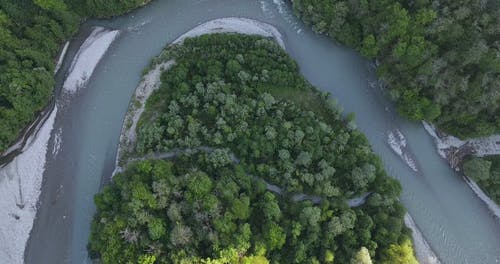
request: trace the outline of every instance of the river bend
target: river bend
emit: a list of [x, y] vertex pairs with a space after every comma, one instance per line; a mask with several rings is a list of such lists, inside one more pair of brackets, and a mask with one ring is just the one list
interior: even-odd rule
[[[58, 98], [59, 111], [55, 121], [53, 133], [59, 133], [60, 151], [48, 154], [39, 210], [25, 254], [27, 263], [90, 263], [86, 249], [91, 219], [95, 210], [93, 196], [109, 178], [114, 168], [116, 151], [123, 120], [131, 97], [140, 80], [142, 71], [149, 63], [151, 58], [159, 53], [165, 45], [200, 23], [220, 17], [239, 16], [255, 19], [272, 24], [282, 32], [288, 53], [297, 61], [304, 76], [319, 89], [331, 92], [347, 112], [355, 112], [358, 128], [366, 134], [375, 152], [381, 156], [388, 173], [400, 180], [403, 187], [401, 199], [421, 231], [443, 263], [458, 264], [484, 264], [500, 262], [500, 223], [490, 212], [486, 206], [436, 152], [432, 139], [425, 131], [420, 123], [406, 121], [396, 115], [393, 105], [382, 95], [383, 90], [371, 84], [377, 83], [373, 67], [353, 50], [337, 45], [325, 37], [316, 35], [294, 17], [290, 7], [279, 0], [163, 0], [158, 0], [128, 15], [108, 20], [90, 20], [85, 23], [76, 37], [71, 43], [60, 71], [65, 73], [76, 51], [93, 26], [117, 29], [120, 33], [89, 79], [87, 85], [71, 100]], [[406, 137], [406, 148], [411, 150], [411, 157], [418, 166], [418, 174], [394, 152], [387, 142], [388, 134], [396, 129]], [[51, 150], [56, 140], [54, 134], [48, 145]]]

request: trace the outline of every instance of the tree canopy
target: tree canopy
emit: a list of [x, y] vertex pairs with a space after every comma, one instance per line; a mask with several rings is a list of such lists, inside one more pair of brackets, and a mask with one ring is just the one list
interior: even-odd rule
[[500, 132], [500, 56], [500, 3], [496, 1], [470, 0], [425, 0], [411, 1], [389, 0], [294, 0], [293, 6], [296, 13], [304, 22], [311, 25], [316, 32], [327, 35], [341, 43], [357, 49], [366, 57], [376, 59], [379, 77], [387, 84], [391, 97], [397, 102], [399, 113], [413, 120], [425, 120], [432, 121], [445, 131], [461, 138], [483, 136]]

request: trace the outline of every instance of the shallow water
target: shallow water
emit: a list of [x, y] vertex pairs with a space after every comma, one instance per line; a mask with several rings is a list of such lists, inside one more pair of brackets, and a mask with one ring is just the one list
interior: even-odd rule
[[[90, 20], [85, 23], [78, 37], [86, 36], [90, 27], [94, 25], [120, 29], [121, 33], [96, 69], [86, 88], [71, 100], [61, 98], [58, 103], [62, 106], [56, 119], [54, 131], [62, 130], [61, 138], [61, 150], [55, 155], [49, 154], [41, 201], [41, 205], [26, 252], [26, 263], [90, 263], [86, 249], [91, 219], [94, 212], [93, 196], [114, 170], [114, 161], [121, 125], [130, 99], [144, 69], [152, 57], [158, 54], [165, 45], [195, 26], [210, 19], [231, 16], [240, 16], [264, 21], [276, 26], [284, 36], [287, 51], [298, 63], [304, 76], [314, 85], [323, 90], [330, 91], [347, 112], [355, 112], [358, 126], [367, 136], [374, 149], [382, 158], [388, 172], [399, 180], [403, 186], [402, 201], [430, 244], [444, 263], [456, 264], [467, 263], [487, 264], [500, 262], [500, 224], [460, 177], [456, 175], [438, 155], [431, 139], [420, 124], [406, 121], [396, 115], [392, 106], [382, 95], [378, 88], [370, 88], [369, 82], [375, 81], [371, 66], [355, 52], [347, 48], [338, 46], [328, 39], [314, 34], [294, 17], [289, 6], [277, 4], [278, 0], [251, 1], [247, 0], [167, 0], [153, 1], [150, 5], [125, 16], [109, 20]], [[387, 145], [387, 132], [397, 128], [404, 134], [420, 170], [416, 174]], [[69, 56], [74, 53], [82, 39], [78, 39], [70, 45]], [[61, 71], [65, 72], [70, 61], [67, 57]]]

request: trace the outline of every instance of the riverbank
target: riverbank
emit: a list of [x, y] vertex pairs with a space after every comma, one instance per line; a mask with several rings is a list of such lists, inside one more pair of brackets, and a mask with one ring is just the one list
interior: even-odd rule
[[433, 125], [424, 121], [423, 125], [428, 134], [434, 139], [439, 155], [447, 160], [452, 168], [459, 172], [464, 157], [468, 155], [472, 155], [480, 157], [491, 155], [500, 155], [500, 135], [494, 135], [482, 138], [475, 138], [466, 140], [462, 140], [453, 136], [442, 133]]
[[464, 175], [463, 176], [464, 180], [479, 198], [486, 204], [496, 218], [497, 217], [499, 221], [500, 219], [500, 206], [487, 195], [478, 185], [475, 181], [468, 177]]
[[[6, 215], [0, 216], [0, 245], [0, 259], [9, 263], [24, 263], [24, 251], [36, 216], [39, 199], [48, 150], [48, 146], [58, 109], [55, 100], [55, 91], [53, 97], [32, 122], [21, 131], [17, 141], [0, 155], [0, 213]], [[68, 40], [62, 47], [56, 60], [57, 62], [54, 72], [54, 78], [59, 70], [66, 55], [70, 43]]]
[[[60, 105], [53, 100], [47, 108], [46, 113], [42, 114], [28, 129], [28, 133], [23, 134], [21, 143], [15, 145], [16, 149], [11, 149], [9, 154], [16, 154], [9, 162], [4, 164], [0, 171], [0, 212], [7, 214], [0, 218], [0, 244], [8, 246], [0, 248], [0, 259], [6, 260], [10, 263], [24, 263], [24, 251], [37, 213], [38, 205], [44, 174], [49, 141], [51, 137], [55, 119]], [[79, 87], [70, 87], [67, 78], [64, 85], [70, 91], [75, 91], [86, 83], [75, 83], [75, 80], [88, 79], [104, 54], [114, 40], [107, 32], [112, 32], [115, 37], [119, 31], [112, 31], [99, 27], [94, 29], [81, 47], [73, 60], [70, 75], [73, 79], [69, 82]], [[65, 44], [58, 62], [62, 62], [62, 57], [68, 48]]]
[[54, 71], [54, 76], [58, 72], [61, 66], [68, 49], [70, 42], [71, 41], [66, 41], [59, 55], [59, 57], [56, 64]]
[[446, 135], [438, 130], [435, 126], [424, 121], [423, 125], [428, 134], [434, 139], [436, 145], [437, 151], [441, 157], [447, 160], [451, 168], [463, 175], [464, 180], [477, 196], [480, 199], [484, 202], [492, 213], [500, 220], [500, 206], [493, 201], [478, 185], [474, 180], [464, 175], [460, 171], [464, 162], [466, 157], [471, 155], [473, 156], [482, 157], [490, 155], [500, 155], [500, 135], [493, 135], [489, 137], [481, 138], [477, 138], [466, 140], [462, 140], [450, 135]]
[[[152, 66], [151, 70], [145, 74], [142, 80], [137, 87], [131, 100], [123, 122], [116, 159], [116, 166], [113, 175], [118, 172], [122, 171], [123, 166], [127, 161], [127, 156], [132, 153], [135, 145], [136, 137], [136, 127], [141, 115], [144, 111], [146, 101], [155, 90], [159, 88], [161, 72], [167, 70], [175, 64], [176, 61], [171, 60], [164, 62], [159, 62]], [[183, 34], [174, 40], [170, 45], [181, 44], [185, 39], [199, 36], [207, 34], [222, 33], [236, 33], [252, 35], [259, 35], [272, 38], [285, 50], [285, 45], [281, 33], [272, 25], [251, 19], [238, 17], [230, 17], [211, 20], [201, 24]]]
[[49, 141], [57, 112], [57, 106], [52, 111], [47, 119], [38, 131], [29, 137], [29, 143], [23, 148], [23, 152], [14, 158], [11, 162], [0, 169], [0, 215], [0, 245], [0, 259], [6, 263], [24, 263], [24, 249], [30, 233], [36, 215], [38, 199], [41, 189], [42, 180], [45, 168], [46, 155]]
[[228, 17], [226, 18], [221, 18], [208, 21], [190, 30], [182, 35], [172, 42], [172, 44], [180, 44], [187, 38], [191, 38], [207, 34], [222, 33], [237, 33], [251, 35], [258, 35], [272, 38], [285, 50], [285, 45], [281, 33], [273, 26], [269, 24], [251, 19], [239, 17]]
[[416, 256], [420, 264], [441, 264], [441, 262], [422, 234], [418, 227], [409, 213], [406, 213], [404, 219], [405, 225], [412, 230], [413, 243]]
[[[52, 98], [44, 109], [38, 113], [34, 121], [29, 124], [23, 129], [21, 130], [17, 139], [13, 144], [2, 153], [0, 153], [0, 168], [11, 162], [15, 157], [21, 153], [23, 148], [25, 147], [28, 140], [32, 135], [38, 132], [40, 128], [53, 110], [55, 105], [55, 96], [56, 92], [53, 92]], [[58, 56], [56, 59], [57, 62], [54, 71], [54, 78], [59, 70], [65, 57], [69, 47], [70, 41], [66, 41], [64, 45], [62, 46]]]
[[[98, 62], [103, 55], [117, 36], [119, 31], [113, 30], [108, 30], [101, 27], [96, 27], [82, 45], [75, 57], [70, 67], [69, 74], [62, 89], [72, 93], [76, 92], [80, 87], [84, 86], [93, 72]], [[10, 147], [0, 154], [0, 167], [4, 166], [12, 161], [18, 155], [22, 153], [23, 149], [27, 144], [28, 138], [37, 133], [54, 108], [57, 95], [55, 91], [53, 96], [47, 105], [37, 116], [34, 121], [27, 126], [20, 132], [17, 140]], [[70, 43], [68, 40], [62, 47], [58, 57], [54, 72], [54, 76], [57, 74], [66, 55]]]
[[46, 107], [40, 112], [32, 123], [31, 123], [21, 131], [18, 138], [16, 142], [8, 148], [5, 152], [0, 155], [0, 169], [6, 166], [14, 160], [18, 155], [22, 154], [25, 149], [29, 146], [29, 142], [33, 135], [37, 134], [53, 110], [55, 106], [55, 99], [52, 99]]
[[126, 114], [124, 120], [120, 136], [119, 145], [116, 158], [116, 166], [113, 175], [118, 172], [122, 172], [122, 166], [126, 161], [128, 156], [134, 149], [136, 138], [136, 130], [137, 124], [145, 108], [146, 101], [155, 90], [159, 88], [161, 72], [169, 69], [176, 62], [170, 59], [169, 61], [155, 65], [143, 78], [137, 87], [131, 100]]
[[63, 85], [63, 91], [72, 94], [76, 93], [78, 90], [86, 85], [95, 68], [100, 60], [104, 55], [112, 43], [119, 34], [119, 30], [111, 30], [101, 27], [95, 27], [89, 36], [82, 45], [76, 55], [70, 67], [68, 75]]

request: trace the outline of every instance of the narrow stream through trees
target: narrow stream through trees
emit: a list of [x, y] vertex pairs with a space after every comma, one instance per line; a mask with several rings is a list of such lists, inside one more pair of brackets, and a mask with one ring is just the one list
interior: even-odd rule
[[[489, 263], [500, 263], [500, 223], [460, 177], [454, 173], [436, 152], [432, 139], [426, 133], [421, 124], [406, 121], [399, 117], [380, 89], [372, 85], [377, 82], [371, 63], [360, 57], [355, 51], [335, 44], [325, 37], [316, 35], [295, 17], [289, 5], [277, 0], [158, 0], [139, 10], [118, 18], [107, 20], [88, 20], [70, 45], [67, 57], [62, 65], [61, 72], [67, 71], [73, 55], [94, 25], [121, 30], [120, 34], [99, 64], [90, 79], [88, 85], [72, 98], [58, 97], [58, 112], [48, 149], [52, 149], [55, 141], [61, 142], [61, 150], [48, 154], [39, 210], [25, 254], [27, 263], [91, 263], [86, 250], [91, 221], [94, 211], [93, 196], [102, 186], [103, 181], [109, 178], [114, 168], [116, 151], [123, 119], [133, 92], [140, 80], [143, 69], [149, 64], [151, 58], [159, 53], [163, 47], [183, 33], [203, 22], [220, 17], [239, 16], [264, 21], [277, 27], [283, 35], [287, 51], [298, 63], [304, 76], [319, 89], [331, 92], [347, 112], [355, 112], [358, 128], [366, 134], [373, 148], [382, 158], [388, 173], [397, 178], [403, 186], [402, 201], [424, 235], [443, 263], [457, 264], [466, 263], [482, 264]], [[419, 166], [418, 173], [412, 170], [387, 144], [388, 132], [398, 130], [407, 138], [407, 148], [412, 151], [412, 157]]]

